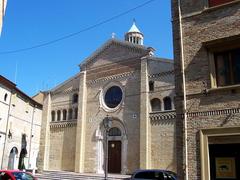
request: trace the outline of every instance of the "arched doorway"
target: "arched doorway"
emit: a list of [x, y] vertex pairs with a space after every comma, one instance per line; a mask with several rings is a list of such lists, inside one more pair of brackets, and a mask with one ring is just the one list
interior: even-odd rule
[[25, 165], [24, 160], [27, 154], [27, 148], [26, 150], [27, 145], [26, 134], [22, 134], [22, 139], [21, 146], [22, 146], [19, 159], [18, 169], [22, 170], [26, 168]]
[[17, 159], [18, 151], [16, 147], [13, 147], [10, 152], [9, 156], [8, 165], [8, 169], [17, 169]]
[[18, 168], [19, 169], [21, 170], [26, 169], [24, 160], [26, 156], [27, 152], [26, 148], [23, 148], [20, 153], [19, 161]]
[[[128, 145], [127, 134], [126, 129], [123, 122], [118, 119], [113, 118], [112, 125], [112, 127], [109, 132], [108, 143], [108, 171], [111, 173], [117, 173], [126, 174], [127, 172], [127, 143]], [[104, 173], [104, 160], [105, 154], [104, 150], [105, 146], [104, 137], [104, 128], [102, 124], [100, 124], [99, 127], [96, 132], [97, 146], [97, 173], [102, 174]], [[109, 168], [113, 167], [113, 169]]]

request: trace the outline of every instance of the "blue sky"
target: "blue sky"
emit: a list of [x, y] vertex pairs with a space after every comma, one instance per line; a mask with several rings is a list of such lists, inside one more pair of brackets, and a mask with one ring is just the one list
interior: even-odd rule
[[132, 24], [134, 17], [138, 27], [144, 35], [144, 45], [154, 47], [156, 51], [155, 55], [160, 57], [169, 58], [173, 58], [172, 32], [171, 21], [170, 0], [155, 0], [150, 3], [123, 16], [117, 18], [107, 23], [64, 40], [47, 46], [17, 53], [1, 54], [3, 52], [26, 48], [53, 40], [78, 31], [103, 21], [119, 14], [146, 2], [148, 0], [133, 0], [129, 1], [125, 0], [121, 1], [117, 0], [103, 0], [105, 1], [93, 0], [84, 1], [76, 0], [18, 0], [9, 0], [7, 6], [0, 43], [0, 74], [14, 82], [16, 81], [17, 87], [26, 93], [31, 96], [35, 94], [40, 90], [46, 90], [50, 89], [77, 73], [79, 70], [78, 64], [86, 58], [110, 38], [113, 31], [116, 35], [116, 38], [123, 40], [124, 33], [128, 31]]

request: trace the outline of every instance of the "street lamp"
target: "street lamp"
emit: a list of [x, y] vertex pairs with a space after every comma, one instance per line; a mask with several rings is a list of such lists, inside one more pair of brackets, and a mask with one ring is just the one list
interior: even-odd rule
[[105, 178], [103, 179], [107, 180], [108, 166], [108, 134], [110, 129], [112, 125], [112, 121], [109, 117], [108, 114], [103, 120], [103, 124], [105, 131], [105, 155], [104, 172]]

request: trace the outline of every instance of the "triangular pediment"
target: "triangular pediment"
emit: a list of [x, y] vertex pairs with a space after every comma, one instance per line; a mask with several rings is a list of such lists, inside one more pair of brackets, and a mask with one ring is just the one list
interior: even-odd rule
[[137, 58], [145, 56], [149, 54], [149, 53], [152, 49], [144, 46], [133, 44], [129, 42], [117, 40], [115, 39], [111, 39], [104, 44], [91, 55], [80, 64], [81, 69], [87, 68], [92, 68], [112, 63], [122, 61], [120, 60], [125, 60], [133, 58]]

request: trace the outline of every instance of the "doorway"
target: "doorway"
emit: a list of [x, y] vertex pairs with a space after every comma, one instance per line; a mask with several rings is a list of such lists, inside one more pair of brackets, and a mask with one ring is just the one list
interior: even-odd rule
[[122, 144], [121, 141], [108, 141], [108, 172], [111, 173], [121, 173], [121, 153], [122, 155], [121, 148]]
[[[127, 151], [128, 144], [128, 140], [126, 130], [124, 125], [121, 120], [115, 119], [114, 119], [112, 123], [113, 124], [111, 129], [109, 130], [108, 135], [108, 141], [106, 145], [105, 138], [105, 130], [104, 128], [101, 124], [96, 132], [97, 146], [97, 160], [98, 158], [97, 165], [97, 173], [102, 174], [104, 173], [104, 167], [105, 167], [104, 163], [106, 146], [108, 145], [108, 172], [113, 173], [125, 174], [128, 172], [127, 163], [127, 155], [128, 149]], [[113, 145], [111, 147], [111, 144], [115, 144]], [[115, 161], [112, 159], [116, 159]]]
[[239, 180], [240, 178], [240, 170], [239, 172], [240, 166], [240, 144], [236, 143], [237, 144], [209, 144], [209, 148], [210, 168], [210, 172], [211, 180]]

